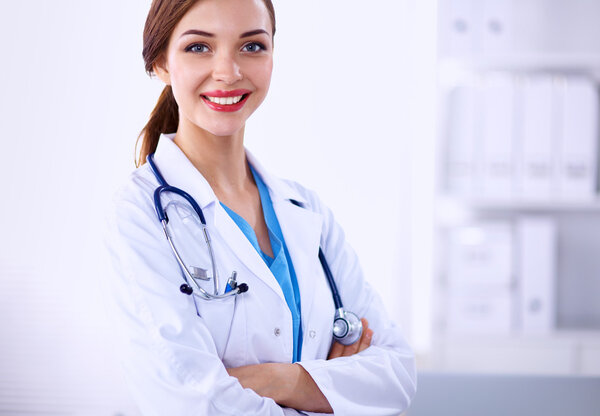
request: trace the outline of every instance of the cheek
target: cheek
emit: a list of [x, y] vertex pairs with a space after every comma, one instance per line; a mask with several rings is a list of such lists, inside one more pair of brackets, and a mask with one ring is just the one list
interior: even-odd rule
[[254, 76], [254, 82], [259, 86], [265, 90], [264, 93], [266, 94], [270, 84], [272, 74], [273, 64], [272, 60], [268, 60], [267, 62], [263, 62], [255, 65], [252, 69]]
[[195, 96], [202, 79], [203, 79], [202, 68], [197, 65], [190, 65], [183, 62], [175, 62], [170, 68], [172, 76], [171, 81], [173, 90], [175, 94], [183, 98], [187, 96]]

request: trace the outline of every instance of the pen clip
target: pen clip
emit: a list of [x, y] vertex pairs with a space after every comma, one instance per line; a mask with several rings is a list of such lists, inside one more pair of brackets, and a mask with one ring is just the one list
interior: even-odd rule
[[237, 272], [235, 271], [233, 271], [231, 276], [227, 281], [226, 287], [225, 289], [225, 293], [227, 293], [237, 288], [237, 280], [236, 282]]

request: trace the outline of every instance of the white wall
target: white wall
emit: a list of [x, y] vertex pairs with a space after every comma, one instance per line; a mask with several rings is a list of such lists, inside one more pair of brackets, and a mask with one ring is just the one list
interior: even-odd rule
[[[133, 168], [134, 142], [163, 86], [145, 76], [141, 54], [141, 35], [149, 0], [85, 2], [73, 0], [4, 3], [0, 4], [0, 35], [4, 41], [0, 73], [4, 85], [0, 98], [0, 119], [3, 129], [0, 169], [6, 192], [0, 222], [3, 238], [0, 254], [0, 414], [37, 411], [70, 414], [133, 414], [109, 346], [110, 339], [96, 285], [104, 276], [104, 259], [101, 238], [103, 209], [114, 187]], [[419, 346], [427, 341], [426, 323], [413, 323], [421, 301], [411, 305], [411, 290], [418, 296], [427, 285], [411, 285], [411, 275], [425, 273], [416, 280], [428, 282], [430, 209], [427, 205], [430, 196], [435, 90], [434, 66], [435, 12], [433, 3], [413, 0], [368, 2], [334, 0], [293, 2], [277, 0], [278, 28], [276, 39], [276, 65], [270, 96], [247, 127], [247, 146], [275, 172], [315, 188], [335, 212], [362, 261], [368, 279], [379, 289], [390, 312]]]

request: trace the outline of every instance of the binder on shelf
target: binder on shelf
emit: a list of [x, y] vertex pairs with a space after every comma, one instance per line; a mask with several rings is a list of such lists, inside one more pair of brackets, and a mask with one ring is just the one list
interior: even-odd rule
[[513, 53], [513, 26], [514, 22], [513, 9], [513, 5], [511, 1], [488, 0], [483, 0], [483, 7], [482, 47], [483, 57], [510, 57]]
[[514, 126], [514, 86], [512, 76], [504, 74], [494, 74], [485, 79], [482, 95], [482, 129], [483, 151], [483, 178], [482, 197], [507, 199], [513, 196], [513, 187], [515, 167], [514, 142], [515, 137]]
[[524, 332], [550, 331], [555, 327], [556, 305], [555, 297], [556, 285], [556, 226], [551, 217], [520, 217], [517, 223], [517, 244], [519, 252], [518, 274], [519, 282], [520, 325]]
[[459, 227], [449, 230], [447, 251], [448, 255], [448, 288], [446, 302], [446, 325], [449, 332], [489, 333], [506, 334], [512, 330], [514, 317], [513, 274], [513, 238], [512, 227], [508, 221], [494, 221]]
[[511, 292], [509, 288], [505, 288], [493, 294], [486, 293], [476, 294], [474, 293], [466, 294], [459, 292], [450, 292], [447, 301], [448, 308], [446, 318], [446, 328], [449, 332], [456, 333], [468, 333], [507, 334], [513, 330], [513, 300]]
[[594, 197], [596, 190], [596, 179], [598, 150], [598, 117], [599, 113], [598, 92], [593, 81], [581, 77], [566, 77], [561, 84], [561, 124], [559, 145], [558, 182], [561, 196], [585, 199], [590, 199]]
[[492, 295], [499, 289], [510, 288], [513, 274], [513, 242], [512, 227], [508, 222], [498, 221], [454, 228], [449, 233], [447, 253], [448, 253], [448, 284], [454, 290], [468, 291], [474, 289], [481, 293]]
[[480, 0], [454, 0], [447, 2], [443, 2], [440, 6], [440, 38], [441, 54], [453, 58], [469, 58], [479, 53], [481, 33], [481, 20], [479, 15], [480, 7]]
[[555, 91], [553, 87], [553, 79], [549, 76], [539, 75], [528, 77], [522, 82], [520, 90], [520, 101], [522, 105], [521, 111], [517, 110], [520, 115], [520, 138], [518, 179], [517, 187], [519, 197], [525, 199], [533, 199], [548, 198], [555, 195], [555, 138], [554, 134], [557, 130], [556, 120]]
[[476, 193], [479, 174], [478, 140], [476, 136], [477, 126], [476, 110], [479, 104], [479, 95], [477, 89], [470, 85], [459, 85], [450, 92], [448, 102], [448, 126], [446, 187], [450, 194], [457, 196], [469, 197]]

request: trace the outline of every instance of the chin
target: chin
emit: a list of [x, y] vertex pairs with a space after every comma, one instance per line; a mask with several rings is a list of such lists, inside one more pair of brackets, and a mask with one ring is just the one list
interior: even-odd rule
[[235, 125], [225, 125], [223, 124], [210, 126], [206, 126], [199, 125], [199, 127], [210, 133], [215, 136], [219, 137], [223, 137], [232, 136], [240, 132], [244, 127], [244, 125], [236, 123]]
[[203, 114], [202, 116], [186, 117], [185, 123], [191, 126], [190, 127], [199, 129], [215, 136], [222, 137], [235, 135], [244, 129], [245, 121], [245, 117], [230, 117], [223, 117], [211, 115], [207, 116]]

